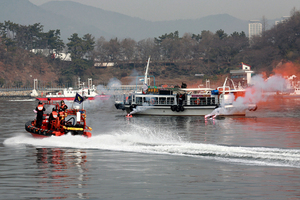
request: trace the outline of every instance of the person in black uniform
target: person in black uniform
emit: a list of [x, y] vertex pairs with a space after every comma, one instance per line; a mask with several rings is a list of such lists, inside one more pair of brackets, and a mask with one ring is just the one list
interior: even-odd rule
[[63, 99], [61, 102], [60, 110], [61, 108], [63, 112], [64, 111], [68, 109], [68, 107], [65, 103]]
[[35, 110], [37, 111], [36, 126], [39, 128], [41, 128], [42, 124], [44, 111], [46, 110], [42, 102], [39, 102], [38, 105]]

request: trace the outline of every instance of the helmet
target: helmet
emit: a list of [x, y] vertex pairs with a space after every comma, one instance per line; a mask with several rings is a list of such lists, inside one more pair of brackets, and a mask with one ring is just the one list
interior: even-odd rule
[[40, 100], [38, 104], [42, 104], [42, 101], [41, 103]]
[[64, 100], [61, 100], [61, 103], [65, 103]]

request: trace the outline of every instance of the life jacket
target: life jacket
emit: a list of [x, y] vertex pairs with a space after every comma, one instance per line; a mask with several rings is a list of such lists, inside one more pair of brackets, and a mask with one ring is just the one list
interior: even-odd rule
[[65, 110], [67, 109], [67, 106], [64, 104], [60, 106], [60, 109]]
[[59, 114], [62, 119], [64, 116], [64, 111], [60, 111]]
[[54, 126], [56, 130], [58, 130], [60, 126], [60, 121], [58, 117], [55, 119], [55, 121]]
[[44, 107], [43, 105], [38, 105], [37, 107], [39, 111], [42, 111]]
[[52, 115], [54, 119], [56, 119], [58, 115], [59, 114], [55, 111], [52, 111]]

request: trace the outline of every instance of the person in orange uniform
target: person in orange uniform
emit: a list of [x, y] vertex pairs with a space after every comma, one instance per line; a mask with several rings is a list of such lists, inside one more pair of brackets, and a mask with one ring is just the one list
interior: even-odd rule
[[44, 111], [46, 110], [42, 102], [39, 102], [38, 105], [35, 110], [37, 111], [36, 126], [39, 128], [41, 128], [42, 124]]
[[54, 107], [49, 117], [49, 120], [48, 129], [51, 129], [51, 123], [55, 123], [52, 121], [55, 121], [58, 116], [58, 113]]

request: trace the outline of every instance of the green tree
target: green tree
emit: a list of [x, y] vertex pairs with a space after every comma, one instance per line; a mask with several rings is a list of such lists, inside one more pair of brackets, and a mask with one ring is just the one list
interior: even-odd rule
[[89, 34], [84, 35], [83, 39], [79, 37], [77, 33], [74, 33], [68, 40], [71, 42], [67, 43], [68, 49], [72, 59], [79, 59], [90, 58], [94, 49], [95, 42], [93, 37]]
[[173, 33], [172, 32], [168, 34], [167, 33], [161, 36], [158, 37], [160, 38], [154, 38], [154, 40], [156, 44], [159, 48], [160, 55], [161, 55], [163, 60], [176, 60], [180, 58], [180, 48], [181, 44], [178, 30]]
[[92, 58], [93, 52], [95, 45], [95, 39], [91, 34], [87, 34], [83, 36], [82, 41], [82, 46], [83, 46], [82, 48], [84, 52], [86, 58], [89, 60]]
[[45, 38], [44, 38], [47, 42], [47, 46], [46, 46], [51, 52], [54, 48], [56, 53], [60, 53], [63, 49], [65, 46], [65, 45], [61, 39], [60, 38], [60, 30], [50, 30], [45, 34]]
[[72, 60], [80, 59], [83, 58], [84, 54], [85, 54], [83, 44], [83, 40], [79, 37], [77, 33], [74, 33], [68, 40], [71, 42], [67, 43], [68, 49], [68, 51], [71, 55]]
[[67, 43], [69, 53], [71, 53], [72, 63], [72, 64], [75, 74], [79, 75], [83, 73], [86, 69], [93, 65], [93, 60], [90, 59], [92, 54], [92, 52], [94, 49], [94, 43], [95, 45], [94, 39], [90, 34], [86, 34], [83, 38], [80, 38], [77, 33], [75, 33], [69, 38], [67, 39], [71, 42]]

